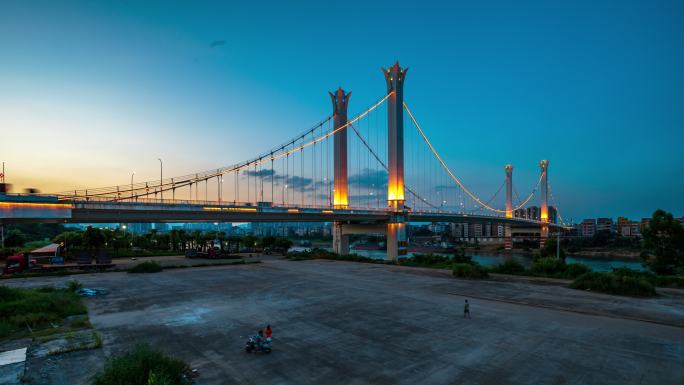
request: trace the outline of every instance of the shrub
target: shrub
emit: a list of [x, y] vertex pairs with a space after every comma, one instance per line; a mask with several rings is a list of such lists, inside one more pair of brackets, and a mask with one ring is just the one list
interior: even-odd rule
[[162, 266], [158, 263], [154, 261], [146, 261], [135, 266], [128, 270], [128, 273], [155, 273], [160, 272], [163, 270]]
[[586, 265], [577, 263], [578, 264], [572, 264], [566, 265], [566, 269], [564, 273], [564, 277], [570, 279], [574, 279], [583, 274], [591, 272], [593, 270], [587, 266]]
[[67, 282], [67, 289], [70, 291], [75, 292], [84, 287], [83, 286], [83, 285], [79, 282], [76, 280], [71, 280]]
[[149, 346], [142, 344], [136, 346], [132, 352], [109, 360], [101, 371], [94, 376], [92, 385], [182, 385], [191, 383], [186, 379], [189, 368], [187, 364], [180, 360], [165, 355], [158, 351], [152, 350]]
[[493, 273], [508, 274], [520, 274], [525, 272], [525, 268], [519, 263], [513, 260], [508, 259], [504, 262], [493, 267], [489, 270]]
[[553, 257], [538, 258], [532, 265], [531, 270], [533, 273], [545, 276], [556, 276], [561, 275], [565, 272], [566, 268], [566, 264], [561, 260], [557, 259]]
[[480, 265], [476, 263], [471, 264], [463, 263], [455, 263], [453, 266], [453, 276], [461, 278], [472, 279], [480, 279], [487, 278], [488, 274], [485, 268]]
[[576, 278], [571, 285], [572, 288], [582, 290], [589, 290], [611, 294], [635, 296], [655, 296], [655, 290], [652, 284], [646, 279], [628, 275], [620, 275], [613, 273], [608, 273], [590, 272], [582, 275]]
[[413, 257], [400, 259], [400, 264], [406, 266], [432, 267], [437, 268], [450, 268], [453, 262], [453, 258], [446, 256], [437, 255], [430, 253], [427, 254], [415, 254]]

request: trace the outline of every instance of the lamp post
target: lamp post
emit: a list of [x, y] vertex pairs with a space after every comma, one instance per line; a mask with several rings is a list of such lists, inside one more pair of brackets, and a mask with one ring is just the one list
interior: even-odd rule
[[131, 200], [133, 200], [133, 196], [134, 194], [133, 189], [134, 179], [135, 171], [133, 171], [131, 175]]
[[158, 159], [160, 163], [160, 198], [162, 202], [163, 200], [163, 163], [161, 158], [158, 158]]

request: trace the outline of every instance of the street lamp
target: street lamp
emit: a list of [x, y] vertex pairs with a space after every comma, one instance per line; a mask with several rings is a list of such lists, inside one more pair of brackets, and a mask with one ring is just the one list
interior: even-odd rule
[[162, 202], [163, 200], [163, 163], [161, 158], [158, 158], [158, 159], [160, 163], [160, 198]]
[[133, 189], [134, 179], [135, 171], [133, 171], [131, 175], [131, 199], [133, 199]]

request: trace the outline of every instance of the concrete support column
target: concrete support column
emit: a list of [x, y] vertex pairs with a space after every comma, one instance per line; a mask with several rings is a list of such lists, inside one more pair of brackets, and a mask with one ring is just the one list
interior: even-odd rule
[[[334, 175], [333, 198], [333, 206], [336, 208], [348, 208], [348, 183], [347, 148], [347, 129], [345, 128], [338, 131], [333, 135], [334, 143]], [[329, 92], [333, 107], [333, 112], [334, 130], [347, 125], [347, 108], [351, 92], [346, 93], [340, 88], [334, 92]]]
[[407, 230], [407, 222], [391, 222], [387, 224], [387, 256], [389, 261], [396, 261], [398, 257], [406, 255], [408, 247]]
[[548, 224], [542, 224], [540, 231], [540, 248], [543, 248], [548, 238], [549, 234], [549, 228]]
[[349, 254], [349, 235], [344, 234], [343, 227], [343, 222], [334, 222], [332, 227], [333, 239], [333, 253], [340, 255], [345, 255]]
[[388, 107], [388, 207], [396, 211], [403, 210], [405, 201], [404, 192], [404, 147], [403, 124], [403, 88], [405, 76], [408, 69], [402, 69], [397, 61], [392, 67], [383, 70], [387, 86], [387, 93], [391, 94], [387, 101]]
[[505, 224], [504, 227], [504, 244], [505, 250], [512, 250], [513, 246], [512, 239], [512, 232], [510, 224]]

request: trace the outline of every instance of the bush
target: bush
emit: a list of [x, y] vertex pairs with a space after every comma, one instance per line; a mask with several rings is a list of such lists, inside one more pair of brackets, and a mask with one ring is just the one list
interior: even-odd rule
[[135, 266], [128, 270], [128, 273], [155, 273], [160, 272], [163, 270], [162, 266], [158, 263], [154, 261], [146, 261]]
[[561, 260], [557, 259], [553, 257], [546, 257], [544, 258], [540, 258], [535, 261], [531, 267], [531, 271], [536, 274], [546, 276], [557, 276], [561, 275], [565, 272], [566, 268], [566, 264]]
[[190, 383], [187, 378], [189, 368], [187, 364], [180, 360], [167, 356], [160, 352], [153, 350], [148, 345], [138, 345], [129, 353], [109, 360], [101, 371], [94, 376], [92, 385], [182, 385]]
[[492, 273], [509, 274], [521, 274], [525, 272], [525, 268], [519, 263], [513, 260], [510, 259], [489, 269]]
[[453, 258], [446, 256], [437, 255], [430, 253], [426, 254], [415, 254], [413, 257], [400, 259], [399, 262], [401, 265], [408, 266], [429, 267], [438, 268], [450, 268], [454, 260]]
[[564, 277], [570, 279], [574, 279], [584, 274], [593, 271], [589, 267], [583, 264], [578, 263], [576, 264], [572, 264], [566, 265], [566, 269], [564, 273]]
[[621, 275], [613, 273], [588, 272], [576, 278], [571, 285], [571, 288], [582, 290], [589, 290], [611, 294], [635, 296], [654, 296], [656, 293], [653, 285], [646, 279], [628, 275]]
[[76, 280], [71, 280], [67, 282], [67, 289], [72, 292], [75, 292], [84, 287], [83, 286], [80, 282], [79, 282]]
[[36, 289], [9, 288], [4, 286], [0, 286], [0, 338], [7, 337], [24, 329], [28, 326], [33, 329], [52, 327], [51, 323], [59, 323], [69, 316], [88, 313], [86, 309], [78, 295], [67, 289], [44, 288]]
[[487, 278], [488, 276], [487, 270], [480, 265], [476, 263], [471, 264], [463, 263], [455, 263], [453, 266], [453, 270], [452, 274], [456, 277], [470, 279], [480, 279]]

